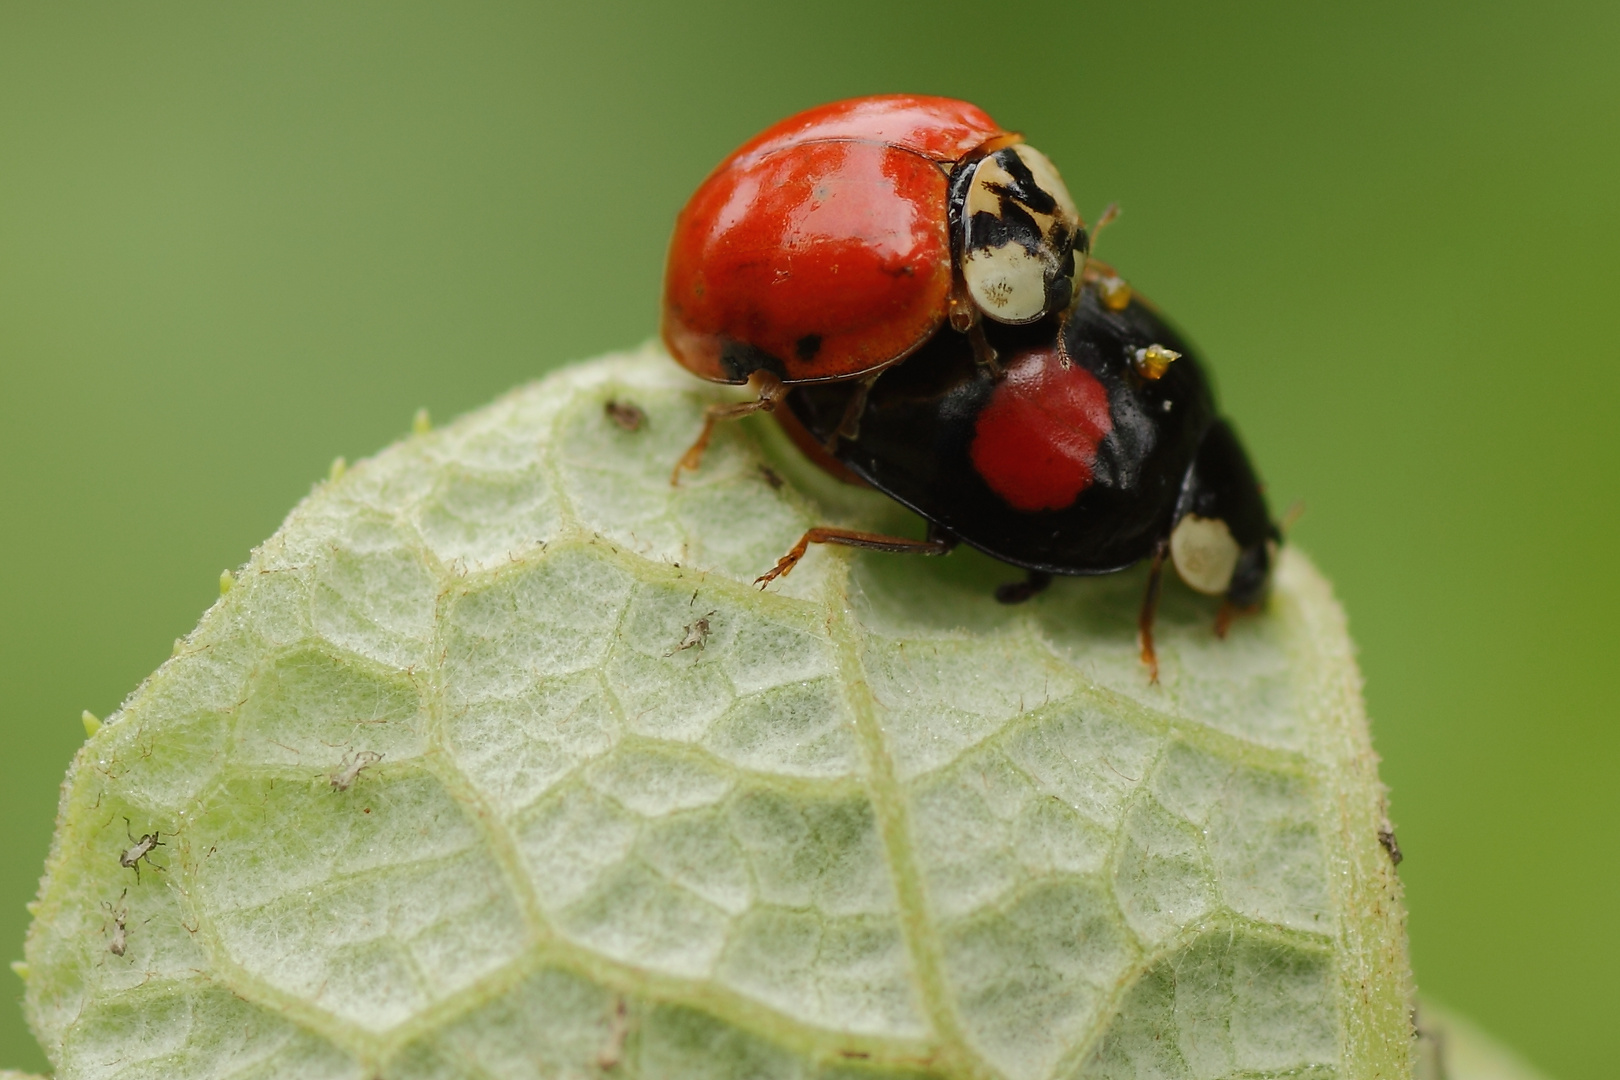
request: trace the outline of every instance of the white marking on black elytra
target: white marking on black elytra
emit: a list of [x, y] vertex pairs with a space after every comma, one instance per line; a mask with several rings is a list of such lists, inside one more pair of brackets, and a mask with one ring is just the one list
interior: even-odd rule
[[1207, 518], [1188, 513], [1178, 522], [1170, 537], [1171, 558], [1178, 574], [1190, 588], [1209, 595], [1224, 596], [1230, 588], [1241, 550], [1227, 523], [1219, 518]]
[[1013, 324], [1030, 323], [1067, 306], [1074, 292], [1077, 240], [1084, 236], [1079, 214], [1055, 167], [1041, 152], [1021, 143], [993, 153], [973, 164], [961, 205], [961, 271], [970, 296], [983, 314], [999, 322]]

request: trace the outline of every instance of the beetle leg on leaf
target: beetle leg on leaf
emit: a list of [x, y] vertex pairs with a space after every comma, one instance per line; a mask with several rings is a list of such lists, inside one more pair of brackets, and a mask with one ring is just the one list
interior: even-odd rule
[[1168, 544], [1162, 540], [1156, 547], [1152, 556], [1148, 579], [1138, 619], [1140, 654], [1143, 664], [1147, 666], [1151, 683], [1157, 684], [1159, 673], [1153, 630], [1162, 584], [1162, 573], [1168, 552]]
[[1233, 623], [1238, 616], [1259, 613], [1259, 604], [1239, 605], [1228, 599], [1223, 599], [1216, 616], [1214, 629], [1217, 637], [1224, 639], [1227, 635]]
[[810, 544], [834, 544], [891, 553], [934, 555], [942, 555], [953, 549], [958, 542], [955, 536], [939, 533], [931, 527], [928, 539], [920, 540], [832, 527], [815, 527], [805, 533], [787, 554], [780, 558], [772, 569], [754, 580], [761, 590], [772, 581], [790, 572], [804, 556]]
[[1029, 570], [1024, 581], [1006, 583], [997, 587], [994, 593], [995, 599], [1000, 603], [1009, 605], [1022, 603], [1043, 592], [1051, 585], [1053, 575], [1045, 571]]
[[758, 394], [757, 400], [727, 404], [712, 404], [706, 407], [703, 429], [675, 465], [670, 478], [671, 486], [678, 485], [682, 471], [698, 469], [712, 439], [716, 424], [723, 420], [734, 420], [759, 412], [773, 412], [789, 389], [775, 374], [759, 369], [750, 379], [750, 386], [757, 386]]

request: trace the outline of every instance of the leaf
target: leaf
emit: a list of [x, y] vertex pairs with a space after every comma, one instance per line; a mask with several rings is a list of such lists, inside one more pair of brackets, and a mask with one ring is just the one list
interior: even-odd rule
[[843, 487], [804, 463], [769, 422], [728, 426], [698, 472], [672, 489], [668, 473], [717, 394], [651, 351], [579, 365], [341, 471], [297, 507], [163, 666], [91, 737], [72, 765], [28, 947], [27, 1013], [60, 1077], [749, 1078], [1397, 1077], [1411, 1075], [1410, 997], [1400, 889], [1378, 835], [1386, 820], [1350, 643], [1328, 587], [1299, 552], [1285, 553], [1268, 609], [1217, 640], [1208, 602], [1172, 585], [1161, 617], [1162, 684], [1149, 685], [1134, 648], [1141, 572], [1062, 582], [1027, 605], [1000, 607], [990, 593], [1014, 572], [968, 551], [933, 560], [819, 548], [765, 593], [750, 584], [812, 523], [914, 531], [916, 522], [874, 493]]

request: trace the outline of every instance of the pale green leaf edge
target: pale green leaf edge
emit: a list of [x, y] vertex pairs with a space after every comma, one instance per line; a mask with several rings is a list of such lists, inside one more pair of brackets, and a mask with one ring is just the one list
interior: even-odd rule
[[[1319, 759], [1353, 763], [1325, 778], [1339, 811], [1337, 843], [1330, 845], [1330, 869], [1345, 913], [1354, 915], [1341, 921], [1340, 976], [1347, 1058], [1362, 1065], [1358, 1077], [1394, 1079], [1413, 1075], [1412, 1044], [1393, 1033], [1410, 1032], [1411, 992], [1400, 885], [1382, 848], [1366, 841], [1384, 826], [1381, 802], [1367, 794], [1382, 791], [1360, 691], [1362, 686], [1344, 619], [1328, 585], [1301, 554], [1290, 551], [1282, 569], [1289, 582], [1287, 606], [1303, 632], [1292, 636], [1295, 648], [1315, 653], [1296, 657], [1313, 675], [1314, 712], [1334, 722], [1317, 728]], [[1536, 1076], [1466, 1022], [1438, 1013], [1449, 1069], [1435, 1080], [1532, 1080]], [[71, 768], [62, 788], [64, 813], [76, 768]], [[0, 1080], [25, 1080], [25, 1074], [0, 1071]], [[63, 855], [54, 843], [46, 872]], [[803, 483], [803, 470], [791, 469], [792, 479]], [[781, 440], [772, 427], [762, 441]], [[700, 390], [716, 397], [713, 387]], [[59, 818], [57, 842], [63, 835]]]

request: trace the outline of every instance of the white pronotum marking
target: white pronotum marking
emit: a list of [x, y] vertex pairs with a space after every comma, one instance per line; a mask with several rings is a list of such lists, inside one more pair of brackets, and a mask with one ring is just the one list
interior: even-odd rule
[[1044, 313], [1046, 295], [1044, 263], [1014, 242], [995, 248], [982, 248], [968, 252], [963, 263], [963, 276], [971, 296], [984, 313], [1000, 322], [1019, 323], [1035, 320]]
[[1025, 243], [1010, 239], [992, 246], [973, 234], [973, 221], [978, 214], [1002, 219], [1010, 191], [1017, 190], [1020, 184], [994, 154], [976, 164], [963, 207], [963, 221], [966, 232], [961, 271], [970, 296], [984, 314], [999, 322], [1015, 324], [1032, 322], [1047, 313], [1050, 286], [1058, 277], [1072, 240], [1081, 227], [1078, 213], [1054, 166], [1043, 154], [1024, 144], [1000, 153], [1013, 153], [1027, 168], [1037, 187], [1050, 196], [1056, 204], [1055, 214], [1037, 211], [1020, 200], [1015, 200], [1033, 222], [1040, 235], [1028, 237]]

